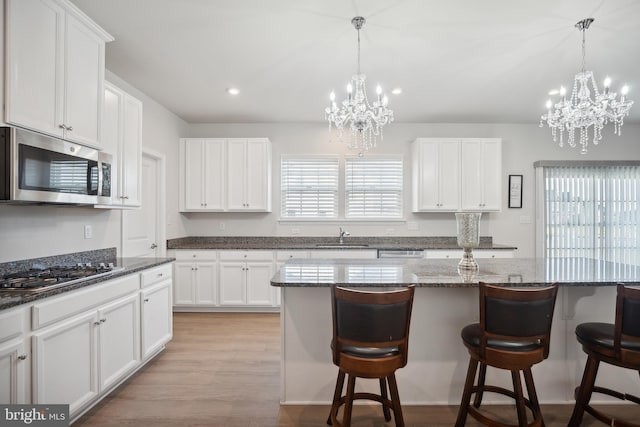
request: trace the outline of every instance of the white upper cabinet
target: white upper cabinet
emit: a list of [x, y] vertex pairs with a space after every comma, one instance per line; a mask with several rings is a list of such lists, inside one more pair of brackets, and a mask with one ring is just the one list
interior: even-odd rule
[[180, 165], [181, 171], [180, 175], [181, 181], [180, 211], [224, 211], [224, 199], [226, 144], [226, 139], [200, 138], [193, 139], [181, 139], [180, 144], [180, 152], [181, 158]]
[[441, 211], [445, 212], [464, 211], [501, 211], [502, 184], [501, 138], [417, 138], [413, 144], [413, 212], [430, 212]]
[[227, 211], [250, 211], [271, 212], [271, 144], [267, 139], [261, 138], [249, 139], [229, 139], [227, 148], [229, 169], [227, 176]]
[[142, 146], [142, 102], [125, 92], [122, 117], [123, 119], [123, 125], [121, 148], [119, 151], [120, 162], [119, 171], [120, 175], [121, 191], [120, 197], [124, 206], [132, 206], [136, 207], [141, 206], [142, 201], [141, 178]]
[[459, 164], [460, 146], [459, 141], [419, 138], [413, 144], [413, 212], [432, 211], [455, 211], [459, 209], [459, 191], [460, 173]]
[[105, 42], [114, 40], [71, 3], [64, 0], [6, 0], [5, 26], [6, 30], [5, 77], [5, 118], [6, 122], [100, 149], [103, 92]]
[[104, 108], [102, 132], [103, 150], [113, 155], [112, 170], [112, 206], [125, 207], [141, 207], [141, 162], [142, 140], [142, 103], [138, 100], [109, 82], [105, 82]]
[[271, 212], [271, 142], [265, 138], [246, 139], [242, 138], [221, 139], [217, 138], [186, 138], [180, 140], [180, 212], [248, 211]]
[[463, 211], [501, 211], [502, 191], [501, 139], [479, 139], [477, 140], [462, 140], [461, 145], [461, 175], [462, 179], [461, 196], [461, 205]]

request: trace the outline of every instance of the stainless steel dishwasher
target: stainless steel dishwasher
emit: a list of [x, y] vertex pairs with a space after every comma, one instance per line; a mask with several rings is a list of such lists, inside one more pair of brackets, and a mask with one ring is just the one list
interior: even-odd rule
[[410, 259], [420, 259], [424, 258], [424, 250], [416, 250], [394, 249], [378, 249], [377, 256], [379, 258], [387, 258]]

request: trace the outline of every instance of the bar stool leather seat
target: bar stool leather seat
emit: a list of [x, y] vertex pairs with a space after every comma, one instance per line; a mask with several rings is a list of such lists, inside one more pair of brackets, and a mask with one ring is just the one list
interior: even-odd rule
[[[600, 347], [604, 350], [613, 350], [614, 346], [615, 325], [608, 323], [590, 322], [577, 325], [575, 332], [577, 339], [582, 342], [595, 346], [594, 350]], [[622, 339], [620, 343], [620, 348], [635, 351], [640, 351], [640, 341], [627, 340]]]
[[590, 403], [593, 392], [607, 395], [615, 398], [640, 404], [640, 397], [605, 387], [595, 385], [598, 369], [601, 362], [635, 371], [640, 374], [640, 289], [629, 288], [622, 285], [617, 285], [615, 324], [608, 323], [592, 322], [579, 324], [575, 331], [577, 340], [582, 345], [582, 349], [588, 356], [580, 386], [576, 388], [575, 395], [576, 403], [567, 427], [580, 427], [585, 411], [598, 420], [608, 425], [624, 427], [640, 427], [640, 424], [617, 418], [614, 409], [606, 413], [593, 407]]
[[344, 345], [342, 348], [342, 352], [349, 355], [358, 357], [369, 358], [381, 358], [394, 356], [398, 355], [400, 351], [398, 347], [387, 347], [383, 348], [367, 347], [360, 347]]
[[[491, 339], [487, 339], [487, 347], [506, 351], [523, 352], [531, 351], [540, 348], [541, 344], [540, 341], [536, 341], [526, 342]], [[482, 334], [481, 329], [479, 324], [470, 324], [463, 328], [461, 332], [461, 337], [465, 345], [475, 347], [480, 347], [480, 339]]]

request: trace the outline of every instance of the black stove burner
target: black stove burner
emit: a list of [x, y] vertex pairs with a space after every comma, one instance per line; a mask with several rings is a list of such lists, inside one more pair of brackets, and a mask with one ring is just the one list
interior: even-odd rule
[[100, 263], [98, 267], [93, 267], [89, 264], [80, 264], [76, 266], [58, 266], [39, 268], [33, 268], [26, 271], [8, 274], [0, 278], [0, 290], [13, 291], [28, 291], [35, 292], [71, 284], [111, 274], [117, 269], [111, 262], [107, 265]]

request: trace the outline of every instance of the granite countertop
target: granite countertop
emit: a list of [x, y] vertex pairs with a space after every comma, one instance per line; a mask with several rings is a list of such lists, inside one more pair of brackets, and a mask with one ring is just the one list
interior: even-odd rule
[[[86, 287], [96, 285], [102, 282], [141, 271], [147, 269], [175, 261], [175, 258], [101, 258], [88, 260], [82, 257], [74, 260], [78, 262], [92, 262], [96, 263], [101, 262], [113, 262], [116, 267], [122, 268], [121, 270], [113, 272], [113, 274], [73, 284], [35, 293], [22, 292], [18, 291], [0, 291], [0, 310], [22, 304], [24, 304]], [[13, 265], [24, 262], [34, 264], [34, 261], [44, 262], [45, 265], [54, 265], [47, 262], [60, 262], [60, 257], [46, 257], [48, 258], [34, 259], [11, 263], [0, 264], [0, 271], [9, 264]], [[69, 262], [70, 256], [63, 259]], [[53, 261], [49, 258], [57, 259]], [[80, 259], [84, 261], [77, 261]]]
[[640, 285], [640, 271], [632, 266], [581, 258], [568, 258], [548, 260], [532, 258], [514, 258], [478, 259], [479, 270], [475, 272], [457, 271], [458, 259], [423, 259], [417, 260], [393, 259], [292, 259], [287, 261], [271, 280], [271, 285], [278, 287], [327, 287], [333, 285], [356, 287], [386, 287], [415, 285], [419, 287], [475, 287], [480, 281], [497, 285], [523, 287], [542, 286], [553, 284], [579, 286], [614, 286], [620, 283], [635, 286]]
[[[279, 250], [339, 249], [343, 250], [384, 249], [412, 250], [429, 249], [459, 249], [456, 237], [445, 236], [441, 237], [434, 236], [426, 237], [371, 237], [353, 236], [345, 237], [345, 246], [338, 246], [338, 237], [302, 236], [285, 237], [279, 236], [261, 237], [239, 236], [216, 236], [212, 237], [186, 237], [167, 240], [167, 249], [256, 249]], [[479, 249], [494, 249], [511, 250], [518, 249], [514, 246], [494, 244], [492, 237], [481, 236]], [[318, 247], [318, 245], [335, 245], [330, 247]], [[355, 245], [367, 245], [365, 247]]]

